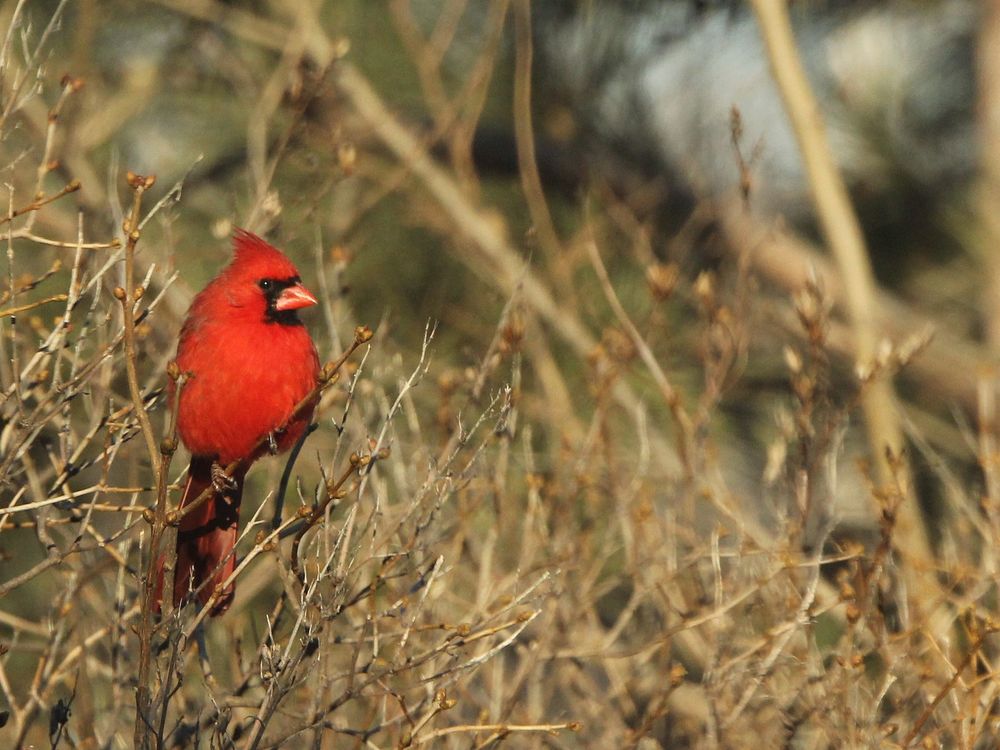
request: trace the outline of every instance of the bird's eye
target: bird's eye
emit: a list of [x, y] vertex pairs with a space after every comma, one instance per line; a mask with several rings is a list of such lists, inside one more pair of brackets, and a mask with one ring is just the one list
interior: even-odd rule
[[274, 282], [269, 279], [263, 279], [258, 282], [259, 287], [264, 291], [267, 292], [272, 290], [274, 286]]

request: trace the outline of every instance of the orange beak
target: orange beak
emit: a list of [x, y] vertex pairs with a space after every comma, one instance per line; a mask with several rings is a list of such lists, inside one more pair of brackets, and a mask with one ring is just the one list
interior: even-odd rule
[[296, 284], [283, 290], [275, 301], [274, 308], [278, 311], [296, 310], [317, 304], [317, 299], [305, 287], [300, 284]]

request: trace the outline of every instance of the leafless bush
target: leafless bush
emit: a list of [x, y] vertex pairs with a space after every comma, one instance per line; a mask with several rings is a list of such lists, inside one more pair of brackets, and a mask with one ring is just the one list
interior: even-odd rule
[[[161, 0], [157, 10], [192, 38], [177, 63], [182, 84], [191, 58], [220, 64], [219, 79], [254, 101], [244, 107], [247, 174], [229, 182], [231, 151], [185, 156], [175, 175], [158, 181], [108, 148], [130, 117], [130, 96], [153, 102], [174, 78], [133, 66], [129, 84], [53, 73], [70, 63], [68, 36], [85, 52], [100, 8], [46, 10], [13, 1], [0, 10], [8, 28], [0, 52], [0, 159], [8, 205], [0, 224], [6, 259], [0, 294], [0, 725], [4, 746], [101, 747], [691, 747], [991, 747], [996, 733], [996, 551], [1000, 546], [994, 378], [961, 373], [938, 393], [979, 409], [965, 430], [902, 412], [909, 449], [858, 448], [859, 407], [901, 373], [936, 389], [934, 362], [977, 349], [968, 341], [926, 335], [917, 315], [875, 289], [865, 304], [910, 324], [856, 364], [835, 275], [789, 234], [753, 225], [740, 211], [702, 205], [673, 236], [660, 238], [640, 190], [624, 195], [597, 180], [587, 209], [559, 220], [537, 172], [532, 140], [530, 3], [489, 2], [465, 76], [453, 81], [442, 68], [472, 10], [462, 0], [440, 4], [430, 29], [405, 0], [377, 11], [399, 37], [429, 118], [422, 128], [397, 115], [355, 64], [326, 7], [305, 2], [254, 13], [223, 3]], [[183, 473], [165, 392], [178, 328], [194, 285], [224, 261], [223, 238], [237, 220], [286, 242], [324, 299], [313, 330], [325, 360], [316, 429], [297, 456], [262, 461], [250, 475], [238, 552], [239, 595], [221, 619], [194, 605], [155, 615], [151, 592], [156, 550], [169, 549]], [[498, 68], [507, 16], [511, 15], [518, 208], [488, 198], [471, 156], [472, 138]], [[359, 328], [359, 310], [384, 310], [347, 288], [384, 289], [410, 268], [409, 252], [433, 259], [457, 290], [437, 326], [413, 319], [416, 303]], [[394, 247], [397, 266], [365, 269], [364, 258], [389, 216], [404, 237], [430, 235], [433, 248]], [[930, 530], [921, 525], [910, 463], [916, 456], [942, 491]], [[712, 269], [689, 262], [709, 223], [717, 223], [732, 253]], [[968, 438], [969, 449], [942, 448], [941, 432]], [[747, 382], [762, 372], [776, 384], [767, 392]], [[837, 526], [848, 506], [860, 529]], [[194, 249], [219, 246], [218, 256], [204, 261]]]

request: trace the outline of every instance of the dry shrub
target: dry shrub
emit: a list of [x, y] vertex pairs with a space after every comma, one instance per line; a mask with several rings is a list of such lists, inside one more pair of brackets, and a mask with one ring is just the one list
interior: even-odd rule
[[[995, 576], [1000, 526], [992, 379], [983, 378], [970, 455], [941, 452], [940, 441], [913, 426], [909, 442], [941, 488], [929, 561], [900, 544], [900, 508], [916, 497], [905, 455], [888, 455], [888, 478], [868, 469], [852, 425], [865, 390], [932, 355], [925, 336], [903, 337], [859, 369], [846, 364], [843, 329], [822, 279], [787, 285], [759, 279], [747, 247], [708, 270], [695, 260], [715, 207], [703, 206], [661, 248], [643, 190], [624, 196], [598, 183], [592, 207], [563, 224], [555, 218], [525, 142], [532, 134], [525, 60], [527, 2], [492, 2], [478, 53], [461, 81], [446, 80], [440, 67], [466, 9], [448, 2], [427, 37], [405, 1], [381, 10], [400, 34], [432, 123], [421, 131], [391, 113], [320, 13], [305, 3], [260, 16], [222, 3], [164, 2], [158, 11], [192, 35], [187, 58], [221, 60], [231, 51], [245, 68], [218, 74], [253, 99], [238, 209], [218, 196], [233, 187], [225, 148], [179, 169], [176, 183], [143, 179], [106, 152], [130, 95], [156, 100], [171, 75], [134, 69], [131, 94], [103, 77], [55, 79], [69, 35], [83, 51], [101, 9], [55, 9], [40, 28], [20, 3], [2, 7], [11, 31], [2, 50], [2, 160], [8, 208], [0, 224], [6, 256], [0, 294], [0, 555], [0, 738], [6, 746], [143, 747], [699, 747], [992, 746], [995, 733]], [[177, 330], [195, 280], [224, 259], [196, 257], [194, 247], [220, 247], [234, 218], [284, 239], [325, 299], [313, 329], [330, 369], [316, 424], [299, 457], [260, 461], [245, 494], [236, 603], [214, 621], [193, 604], [155, 618], [148, 597], [151, 545], [168, 546], [184, 461], [171, 461], [171, 419], [164, 391]], [[507, 192], [492, 203], [471, 159], [471, 140], [496, 67], [507, 10], [515, 15], [515, 106], [525, 209]], [[413, 293], [373, 303], [373, 291], [441, 273], [455, 293], [429, 326]], [[413, 244], [392, 249], [399, 266], [364, 263], [372, 245], [395, 235]], [[350, 339], [361, 308], [379, 315], [392, 301], [400, 310]], [[218, 220], [208, 242], [198, 207]], [[861, 530], [836, 527], [847, 507]]]

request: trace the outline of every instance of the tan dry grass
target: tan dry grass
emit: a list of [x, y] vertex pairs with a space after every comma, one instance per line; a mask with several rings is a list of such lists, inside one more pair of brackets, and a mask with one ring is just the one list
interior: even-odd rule
[[[928, 388], [942, 375], [920, 357], [982, 358], [974, 343], [948, 338], [928, 345], [921, 328], [904, 330], [856, 369], [826, 270], [807, 278], [767, 271], [769, 231], [724, 219], [738, 252], [712, 272], [663, 256], [637, 197], [604, 193], [563, 225], [532, 168], [530, 123], [519, 120], [520, 164], [526, 201], [489, 197], [467, 154], [499, 52], [497, 27], [464, 81], [447, 81], [440, 67], [466, 3], [446, 3], [434, 32], [424, 38], [403, 1], [388, 7], [435, 125], [426, 134], [393, 112], [330, 29], [331, 8], [306, 2], [254, 12], [205, 0], [163, 0], [164, 18], [192, 36], [189, 58], [213, 60], [243, 102], [248, 180], [228, 178], [225, 146], [173, 186], [123, 179], [128, 168], [108, 154], [129, 121], [125, 99], [190, 84], [184, 69], [135, 70], [127, 91], [95, 69], [90, 80], [52, 78], [53, 60], [87, 61], [100, 6], [74, 8], [73, 25], [29, 26], [30, 3], [7, 3], [0, 129], [9, 209], [0, 226], [7, 255], [0, 302], [0, 503], [0, 688], [5, 746], [118, 747], [643, 747], [990, 747], [996, 734], [996, 576], [1000, 521], [995, 442], [995, 380], [989, 372], [934, 391], [978, 407], [976, 427], [927, 429], [911, 417], [911, 443], [944, 490], [933, 530], [933, 557], [900, 542], [900, 505], [915, 494], [899, 454], [889, 453], [885, 477], [858, 466], [851, 422], [872, 387], [902, 373]], [[319, 424], [294, 469], [282, 517], [272, 524], [284, 461], [261, 462], [247, 494], [237, 600], [224, 618], [209, 621], [191, 605], [155, 621], [142, 595], [152, 539], [164, 533], [184, 461], [157, 476], [160, 440], [171, 433], [163, 393], [173, 342], [191, 290], [226, 257], [204, 228], [213, 221], [221, 237], [236, 218], [285, 242], [325, 299], [314, 329], [325, 359], [342, 357], [361, 310], [399, 309], [380, 321], [323, 396]], [[370, 300], [344, 288], [386, 289], [421, 272], [446, 275], [457, 290], [435, 330], [400, 299]], [[841, 502], [870, 521], [859, 536], [834, 531]], [[405, 238], [381, 267], [364, 264], [387, 235]], [[521, 26], [516, 110], [525, 113], [525, 34]], [[143, 285], [132, 325], [115, 288]], [[498, 25], [510, 9], [524, 25], [529, 4], [496, 2], [489, 17]], [[809, 262], [795, 238], [780, 245], [784, 268]], [[941, 448], [940, 432], [969, 437], [969, 450]], [[668, 240], [679, 248], [699, 242], [689, 226]], [[781, 379], [769, 394], [750, 379], [761, 372]], [[542, 237], [519, 233], [527, 218], [542, 224]], [[446, 165], [428, 155], [440, 141], [450, 157]], [[138, 185], [149, 195], [125, 210]], [[904, 309], [881, 292], [882, 309]]]

